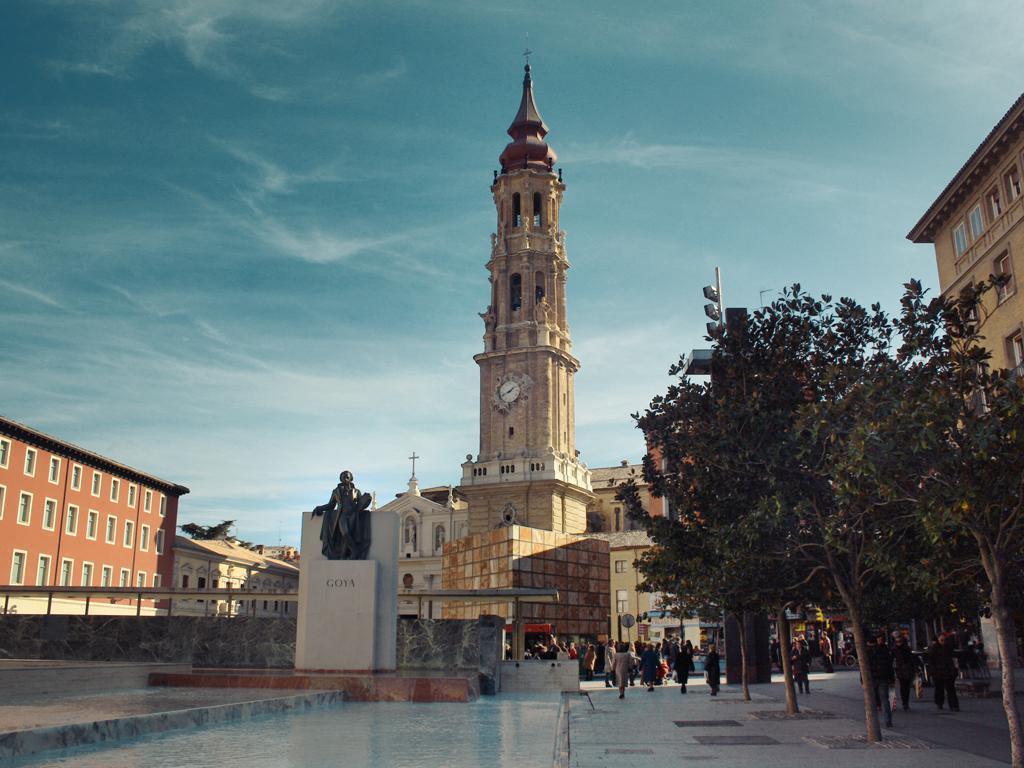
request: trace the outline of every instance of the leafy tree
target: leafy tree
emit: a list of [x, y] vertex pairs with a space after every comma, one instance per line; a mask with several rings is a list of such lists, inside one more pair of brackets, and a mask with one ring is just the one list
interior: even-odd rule
[[988, 602], [995, 628], [1001, 664], [1002, 699], [1010, 733], [1012, 766], [1024, 768], [1024, 734], [1014, 695], [1013, 668], [1016, 654], [1010, 608], [1020, 597], [1020, 567], [1024, 551], [1024, 388], [1016, 372], [990, 369], [990, 353], [983, 345], [983, 328], [989, 316], [987, 296], [1007, 279], [993, 276], [988, 280], [967, 286], [957, 298], [939, 297], [927, 302], [920, 284], [910, 282], [903, 304], [902, 326], [913, 354], [923, 361], [920, 366], [931, 378], [931, 386], [906, 404], [905, 411], [925, 424], [919, 440], [920, 453], [929, 453], [930, 465], [924, 476], [922, 498], [925, 503], [924, 527], [936, 537], [961, 534], [975, 542], [976, 556], [988, 582]]
[[235, 520], [226, 520], [218, 524], [209, 526], [192, 523], [188, 523], [178, 526], [185, 535], [194, 540], [226, 540], [230, 539], [239, 545], [248, 549], [254, 549], [255, 545], [250, 542], [237, 539], [230, 534], [231, 529], [235, 526]]
[[876, 305], [867, 310], [850, 299], [813, 298], [795, 286], [779, 300], [737, 323], [716, 341], [712, 362], [712, 383], [702, 387], [682, 380], [654, 402], [638, 423], [671, 470], [660, 474], [649, 459], [644, 471], [653, 493], [671, 498], [682, 516], [681, 533], [661, 523], [647, 524], [655, 541], [674, 543], [673, 536], [716, 541], [715, 555], [725, 560], [718, 594], [760, 602], [773, 597], [781, 603], [805, 591], [834, 590], [849, 614], [859, 658], [868, 741], [880, 740], [864, 627], [866, 600], [891, 582], [892, 564], [915, 527], [915, 490], [926, 459], [909, 450], [917, 438], [918, 421], [906, 421], [901, 405], [924, 387], [918, 359], [894, 348], [896, 325]]

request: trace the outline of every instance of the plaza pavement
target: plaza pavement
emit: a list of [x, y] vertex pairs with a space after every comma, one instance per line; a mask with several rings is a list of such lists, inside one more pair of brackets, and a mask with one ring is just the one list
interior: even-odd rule
[[691, 680], [686, 696], [680, 694], [678, 685], [660, 686], [650, 693], [639, 685], [627, 689], [626, 699], [619, 701], [616, 689], [606, 689], [602, 680], [582, 683], [582, 695], [570, 697], [569, 714], [570, 765], [574, 768], [621, 765], [672, 765], [710, 762], [715, 765], [760, 768], [800, 764], [836, 767], [890, 766], [902, 768], [983, 768], [1010, 764], [1007, 731], [1000, 699], [961, 699], [961, 713], [936, 710], [928, 688], [922, 701], [912, 699], [910, 712], [895, 711], [893, 729], [883, 729], [884, 742], [869, 747], [865, 742], [862, 703], [857, 672], [843, 671], [811, 675], [811, 694], [798, 697], [803, 714], [797, 718], [784, 717], [784, 693], [780, 675], [769, 685], [751, 685], [752, 702], [743, 702], [739, 686], [723, 686], [719, 696], [712, 698], [702, 680]]

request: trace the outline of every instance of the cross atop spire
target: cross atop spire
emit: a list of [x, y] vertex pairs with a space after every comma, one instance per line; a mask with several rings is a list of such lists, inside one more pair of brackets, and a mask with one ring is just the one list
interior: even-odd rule
[[415, 470], [415, 463], [417, 459], [422, 458], [414, 453], [416, 452], [414, 450], [412, 454], [409, 458], [412, 462], [412, 474], [410, 479], [416, 479]]

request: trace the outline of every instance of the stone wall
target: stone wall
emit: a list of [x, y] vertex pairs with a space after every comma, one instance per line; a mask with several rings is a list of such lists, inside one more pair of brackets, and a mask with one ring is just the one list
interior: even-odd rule
[[[157, 617], [0, 615], [0, 658], [46, 659], [92, 661], [179, 662], [199, 667], [240, 668], [292, 668], [294, 660], [296, 625], [295, 619], [268, 617]], [[452, 671], [479, 670], [483, 694], [497, 688], [504, 622], [500, 618], [484, 616], [477, 620], [419, 620], [399, 622], [397, 646], [398, 668]]]
[[0, 617], [0, 658], [23, 658], [98, 661], [183, 662], [198, 667], [290, 668], [293, 664], [296, 624], [294, 619], [270, 617], [236, 617], [230, 618], [170, 616], [135, 617], [115, 616], [76, 616], [8, 615]]

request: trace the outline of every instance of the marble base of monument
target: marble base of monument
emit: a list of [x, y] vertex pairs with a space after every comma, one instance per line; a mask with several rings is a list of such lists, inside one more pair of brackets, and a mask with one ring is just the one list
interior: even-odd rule
[[374, 656], [375, 646], [375, 611], [378, 562], [372, 561], [338, 561], [322, 560], [302, 564], [298, 610], [298, 620], [295, 670], [352, 670], [369, 671], [377, 668]]
[[296, 672], [323, 671], [335, 672], [346, 671], [371, 672], [396, 670], [397, 603], [398, 517], [391, 512], [370, 512], [371, 544], [367, 560], [329, 560], [323, 556], [319, 537], [322, 518], [303, 512], [295, 664]]

